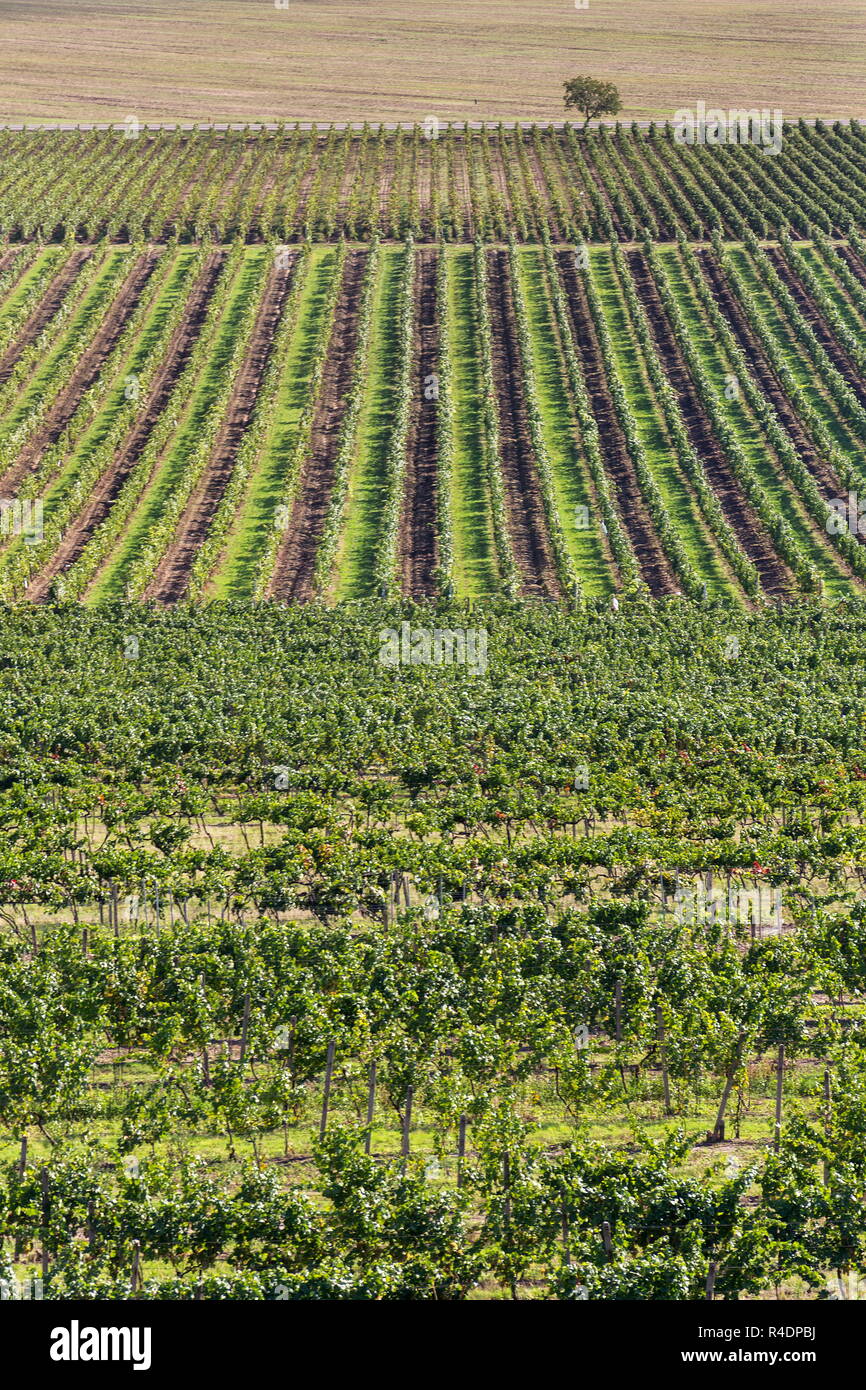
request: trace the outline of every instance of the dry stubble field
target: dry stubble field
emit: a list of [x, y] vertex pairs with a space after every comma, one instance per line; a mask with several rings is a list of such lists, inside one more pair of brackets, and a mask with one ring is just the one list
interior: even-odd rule
[[586, 9], [576, 9], [571, 0], [440, 0], [430, 7], [399, 0], [291, 0], [281, 9], [270, 0], [92, 0], [55, 0], [50, 4], [11, 0], [0, 11], [0, 118], [8, 120], [123, 120], [131, 111], [144, 120], [423, 119], [429, 112], [447, 119], [560, 118], [564, 78], [585, 71], [619, 84], [627, 117], [665, 117], [700, 98], [725, 106], [758, 105], [782, 109], [786, 118], [866, 116], [866, 13], [858, 0], [723, 0], [712, 5], [706, 0], [591, 0]]

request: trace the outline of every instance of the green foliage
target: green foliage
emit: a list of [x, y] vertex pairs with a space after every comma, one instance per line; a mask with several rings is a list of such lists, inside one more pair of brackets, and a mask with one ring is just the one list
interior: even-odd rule
[[615, 84], [586, 76], [580, 76], [564, 82], [565, 96], [564, 101], [567, 109], [574, 109], [584, 116], [584, 130], [590, 121], [604, 115], [616, 116], [622, 108], [620, 96]]

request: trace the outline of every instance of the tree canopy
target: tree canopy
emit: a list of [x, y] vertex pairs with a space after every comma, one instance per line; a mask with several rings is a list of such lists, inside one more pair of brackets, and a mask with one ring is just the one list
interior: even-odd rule
[[617, 87], [612, 83], [586, 76], [578, 76], [564, 83], [565, 94], [564, 103], [567, 109], [574, 109], [584, 116], [584, 131], [592, 118], [596, 119], [604, 115], [614, 116], [620, 112], [622, 105]]

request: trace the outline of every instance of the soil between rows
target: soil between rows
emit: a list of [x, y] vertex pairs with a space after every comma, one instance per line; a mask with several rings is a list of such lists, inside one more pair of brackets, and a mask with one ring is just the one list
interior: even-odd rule
[[70, 525], [46, 567], [31, 582], [26, 594], [29, 601], [42, 601], [50, 594], [54, 581], [76, 561], [99, 526], [107, 517], [125, 482], [143, 453], [161, 415], [165, 409], [189, 359], [202, 326], [225, 259], [225, 252], [218, 250], [209, 256], [189, 296], [182, 319], [175, 329], [162, 364], [158, 371], [142, 409], [124, 443], [78, 515]]
[[636, 290], [645, 310], [664, 371], [675, 393], [691, 444], [703, 464], [707, 478], [719, 501], [726, 519], [737, 537], [743, 550], [758, 570], [763, 589], [770, 596], [781, 597], [790, 591], [794, 579], [773, 547], [771, 538], [740, 487], [698, 394], [643, 253], [636, 250], [626, 253]]
[[207, 536], [233, 472], [242, 440], [252, 418], [263, 377], [271, 357], [274, 339], [299, 254], [294, 252], [273, 265], [244, 359], [237, 376], [226, 413], [217, 435], [208, 464], [179, 521], [175, 537], [159, 564], [144, 597], [162, 604], [177, 603], [184, 595], [189, 583], [191, 567], [197, 553]]
[[358, 314], [368, 254], [365, 250], [351, 250], [347, 256], [330, 337], [310, 441], [286, 535], [278, 551], [267, 597], [287, 601], [309, 601], [313, 596], [313, 578], [316, 555], [325, 525], [345, 405], [352, 380], [359, 326]]
[[662, 548], [641, 493], [633, 462], [629, 454], [625, 437], [616, 414], [595, 326], [573, 251], [560, 251], [557, 259], [560, 273], [566, 292], [574, 338], [580, 352], [587, 392], [599, 432], [599, 444], [605, 469], [614, 486], [618, 513], [628, 536], [643, 578], [654, 596], [674, 595], [678, 592], [678, 583]]
[[532, 448], [523, 390], [520, 355], [507, 252], [495, 250], [488, 255], [488, 290], [493, 358], [493, 374], [498, 406], [501, 464], [509, 532], [516, 564], [522, 578], [521, 592], [528, 596], [555, 598], [561, 594], [547, 530], [535, 456]]
[[768, 247], [767, 254], [775, 269], [795, 300], [800, 311], [829, 357], [858, 399], [861, 405], [866, 406], [866, 383], [861, 377], [856, 367], [828, 325], [811, 295], [790, 267], [781, 249], [777, 247]]
[[92, 253], [92, 247], [83, 247], [74, 251], [55, 276], [23, 325], [15, 340], [0, 359], [0, 384], [8, 379], [20, 357], [54, 318], [69, 293], [83, 266]]
[[[842, 484], [830, 464], [818, 453], [731, 288], [726, 282], [714, 257], [710, 252], [703, 251], [698, 253], [704, 273], [720, 308], [754, 372], [757, 383], [773, 406], [780, 421], [816, 482], [823, 496], [830, 500], [842, 496]], [[866, 538], [859, 536], [862, 544]]]
[[399, 541], [403, 594], [416, 598], [434, 595], [436, 588], [435, 572], [438, 561], [437, 532], [436, 528], [438, 468], [437, 433], [437, 401], [431, 391], [438, 365], [437, 281], [438, 256], [435, 250], [425, 248], [417, 253], [413, 336], [412, 405], [408, 436], [404, 495]]
[[28, 472], [34, 471], [46, 450], [59, 439], [64, 429], [76, 413], [82, 397], [95, 382], [103, 365], [115, 346], [133, 313], [162, 253], [161, 248], [151, 247], [146, 253], [136, 259], [117, 294], [109, 306], [95, 335], [84, 350], [68, 381], [52, 402], [42, 423], [0, 480], [0, 492], [13, 493], [20, 487]]

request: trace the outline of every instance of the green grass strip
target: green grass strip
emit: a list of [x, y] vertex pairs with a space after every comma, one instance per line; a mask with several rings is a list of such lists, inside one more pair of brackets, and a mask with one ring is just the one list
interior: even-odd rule
[[648, 467], [655, 481], [669, 516], [692, 566], [710, 594], [729, 597], [735, 592], [726, 570], [708, 533], [690, 488], [685, 484], [644, 364], [636, 343], [629, 315], [610, 251], [605, 249], [590, 253], [594, 282], [609, 331], [618, 378], [634, 418]]
[[373, 298], [368, 377], [359, 421], [357, 449], [348, 484], [344, 535], [335, 560], [338, 575], [336, 597], [338, 601], [371, 597], [375, 591], [375, 573], [380, 522], [387, 504], [389, 479], [387, 469], [388, 447], [395, 419], [400, 382], [399, 337], [399, 313], [406, 252], [404, 246], [383, 248]]
[[267, 249], [257, 248], [239, 260], [239, 268], [207, 360], [189, 408], [156, 474], [142, 497], [126, 531], [89, 597], [95, 602], [124, 598], [129, 578], [141, 563], [150, 543], [150, 532], [157, 528], [184, 475], [186, 464], [208, 426], [220, 396], [223, 376], [231, 362], [247, 311], [260, 286], [263, 264], [268, 255]]
[[848, 296], [826, 262], [814, 246], [796, 245], [795, 250], [809, 268], [826, 296], [851, 334], [862, 340], [864, 333], [864, 323]]
[[248, 493], [236, 525], [228, 539], [223, 560], [213, 582], [212, 595], [216, 599], [249, 600], [254, 596], [258, 559], [273, 529], [275, 511], [284, 491], [286, 470], [292, 457], [303, 415], [309, 406], [310, 384], [318, 345], [329, 324], [326, 313], [337, 265], [337, 253], [334, 247], [311, 247], [305, 268], [301, 268], [304, 278], [295, 328], [285, 356], [277, 406], [272, 419], [268, 438], [262, 449], [259, 463], [252, 476]]
[[65, 385], [81, 357], [94, 338], [125, 274], [133, 262], [134, 254], [128, 249], [107, 248], [103, 243], [81, 267], [61, 306], [39, 335], [22, 353], [0, 391], [3, 419], [0, 435], [0, 456], [5, 466], [14, 461], [15, 454], [38, 427], [60, 389]]
[[[856, 439], [835, 403], [817, 368], [804, 351], [795, 330], [742, 247], [729, 247], [726, 252], [726, 262], [733, 267], [737, 279], [751, 296], [792, 377], [822, 421], [836, 446], [850, 459], [860, 458], [861, 451]], [[732, 281], [732, 288], [737, 291], [737, 284]]]
[[451, 510], [453, 541], [453, 583], [456, 598], [478, 598], [498, 592], [499, 578], [493, 522], [487, 485], [487, 471], [483, 416], [480, 403], [482, 376], [477, 296], [472, 249], [462, 247], [447, 253], [447, 324], [450, 355], [453, 428], [453, 452], [451, 490]]
[[658, 253], [669, 287], [687, 327], [690, 339], [708, 379], [717, 385], [717, 403], [732, 430], [736, 440], [768, 497], [788, 526], [799, 550], [820, 576], [828, 594], [841, 595], [850, 592], [850, 579], [840, 571], [829, 545], [825, 545], [788, 480], [780, 473], [781, 465], [775, 458], [763, 430], [750, 409], [743, 392], [725, 394], [726, 383], [737, 378], [733, 364], [723, 351], [693, 292], [676, 248], [661, 248]]
[[606, 556], [585, 463], [578, 441], [578, 426], [569, 401], [565, 371], [560, 354], [553, 311], [549, 295], [542, 251], [525, 248], [518, 256], [519, 271], [527, 313], [532, 365], [544, 439], [552, 467], [552, 477], [559, 519], [570, 556], [584, 593], [589, 597], [609, 594], [614, 590], [613, 576]]
[[120, 379], [115, 382], [103, 409], [98, 413], [72, 453], [67, 465], [46, 491], [44, 498], [44, 515], [47, 523], [74, 486], [77, 478], [91, 456], [111, 434], [116, 420], [121, 414], [130, 413], [126, 384], [145, 370], [148, 360], [181, 296], [185, 297], [189, 290], [190, 271], [197, 258], [196, 248], [184, 247], [175, 255], [167, 251], [169, 259], [169, 276], [140, 330], [133, 347], [120, 367]]

